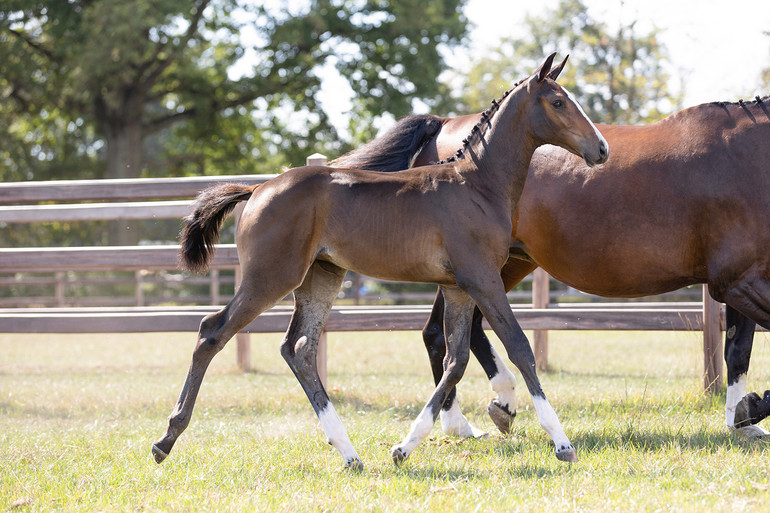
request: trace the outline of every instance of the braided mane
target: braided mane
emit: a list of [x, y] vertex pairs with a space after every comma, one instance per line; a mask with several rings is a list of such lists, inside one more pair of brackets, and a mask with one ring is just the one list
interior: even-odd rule
[[750, 103], [761, 105], [766, 104], [764, 103], [770, 104], [770, 96], [761, 97], [757, 95], [754, 99], [747, 102], [741, 99], [735, 102], [728, 102], [722, 101], [710, 102], [713, 104], [722, 107], [730, 105], [738, 105], [742, 107]]
[[461, 148], [458, 149], [456, 153], [449, 157], [435, 163], [437, 164], [444, 164], [456, 161], [463, 158], [468, 146], [475, 136], [481, 136], [483, 125], [487, 123], [498, 110], [500, 106], [509, 94], [526, 79], [515, 82], [512, 88], [505, 91], [499, 99], [493, 99], [490, 106], [486, 110], [481, 113], [481, 117], [478, 123], [472, 127], [470, 135], [463, 139]]

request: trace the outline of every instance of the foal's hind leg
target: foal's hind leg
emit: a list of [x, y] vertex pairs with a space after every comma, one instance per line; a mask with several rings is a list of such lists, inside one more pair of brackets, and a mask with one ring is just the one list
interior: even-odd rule
[[406, 459], [417, 446], [428, 436], [438, 416], [441, 408], [446, 402], [450, 392], [460, 380], [463, 374], [469, 358], [469, 342], [471, 318], [474, 305], [470, 297], [458, 288], [442, 286], [441, 291], [444, 296], [445, 307], [444, 318], [444, 332], [448, 334], [446, 341], [446, 355], [443, 362], [443, 371], [442, 376], [429, 400], [417, 418], [412, 424], [409, 433], [402, 443], [393, 447], [391, 453], [393, 460], [397, 464]]
[[345, 275], [345, 270], [331, 264], [317, 261], [312, 265], [300, 287], [294, 291], [295, 307], [291, 322], [281, 346], [281, 353], [303, 388], [318, 418], [330, 444], [339, 451], [344, 460], [346, 468], [363, 469], [363, 464], [353, 447], [347, 433], [332, 404], [318, 374], [317, 361], [317, 348], [319, 339], [327, 321], [333, 302], [339, 291]]
[[164, 436], [153, 444], [152, 452], [157, 463], [161, 463], [168, 455], [177, 439], [189, 424], [196, 399], [206, 371], [212, 359], [226, 344], [233, 336], [262, 312], [274, 304], [280, 297], [273, 301], [259, 301], [261, 295], [257, 295], [245, 284], [239, 288], [232, 300], [221, 310], [204, 318], [200, 325], [197, 344], [193, 353], [192, 361], [182, 390], [175, 407], [168, 419], [168, 425]]

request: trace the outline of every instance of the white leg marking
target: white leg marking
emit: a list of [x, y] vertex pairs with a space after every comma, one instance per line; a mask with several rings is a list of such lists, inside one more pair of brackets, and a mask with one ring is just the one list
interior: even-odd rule
[[412, 424], [408, 434], [402, 443], [393, 447], [391, 452], [400, 451], [404, 458], [408, 457], [411, 453], [430, 433], [434, 423], [432, 410], [428, 407], [425, 407]]
[[354, 460], [361, 462], [340, 419], [331, 403], [329, 403], [326, 408], [319, 412], [318, 417], [322, 428], [327, 437], [329, 443], [336, 449], [337, 449], [347, 464]]
[[533, 405], [538, 417], [539, 422], [541, 426], [553, 440], [556, 447], [556, 453], [573, 447], [563, 430], [558, 417], [547, 399], [540, 397], [532, 397]]
[[488, 435], [487, 433], [472, 426], [461, 412], [457, 399], [455, 398], [450, 409], [448, 410], [441, 409], [440, 414], [440, 420], [443, 432], [448, 435], [465, 438], [474, 437], [476, 438]]
[[741, 374], [738, 379], [737, 382], [727, 387], [725, 410], [725, 420], [726, 424], [729, 429], [734, 429], [734, 419], [736, 407], [738, 403], [746, 394], [747, 386], [746, 387], [747, 379], [746, 374]]
[[501, 405], [506, 407], [511, 413], [515, 413], [517, 403], [515, 390], [516, 386], [516, 378], [506, 365], [496, 350], [492, 347], [492, 353], [498, 372], [489, 382], [493, 390], [497, 395], [497, 402]]

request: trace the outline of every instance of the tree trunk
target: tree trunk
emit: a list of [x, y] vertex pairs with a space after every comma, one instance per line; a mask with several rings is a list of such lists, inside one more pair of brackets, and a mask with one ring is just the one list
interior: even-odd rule
[[[125, 179], [136, 178], [141, 175], [143, 160], [142, 142], [143, 136], [143, 129], [141, 119], [142, 106], [140, 101], [127, 101], [121, 109], [122, 113], [109, 113], [102, 103], [104, 109], [99, 116], [102, 121], [103, 132], [106, 140], [107, 166], [107, 178], [114, 179]], [[140, 238], [137, 228], [137, 223], [128, 221], [114, 220], [109, 223], [109, 241], [110, 245], [124, 246], [137, 244]]]

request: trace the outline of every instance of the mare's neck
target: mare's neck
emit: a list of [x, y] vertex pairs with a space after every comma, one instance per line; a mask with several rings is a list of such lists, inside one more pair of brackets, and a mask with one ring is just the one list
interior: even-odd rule
[[479, 185], [505, 193], [514, 206], [518, 201], [523, 189], [532, 155], [538, 146], [529, 133], [528, 116], [527, 110], [523, 105], [527, 97], [526, 84], [523, 84], [510, 93], [502, 102], [495, 113], [487, 120], [481, 134], [475, 135], [467, 150], [467, 157], [473, 169], [473, 178]]

